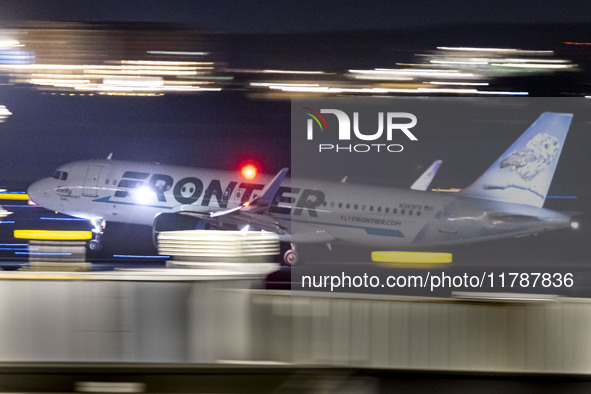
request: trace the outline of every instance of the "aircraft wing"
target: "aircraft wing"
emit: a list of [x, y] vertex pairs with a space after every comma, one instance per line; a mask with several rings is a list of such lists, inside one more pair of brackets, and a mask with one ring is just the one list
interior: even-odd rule
[[291, 221], [285, 222], [280, 222], [266, 214], [244, 212], [239, 210], [236, 210], [223, 215], [212, 216], [208, 213], [204, 213], [185, 211], [179, 211], [177, 214], [185, 215], [195, 217], [209, 224], [213, 228], [222, 229], [243, 230], [247, 225], [249, 230], [258, 231], [266, 231], [278, 234], [280, 241], [299, 243], [330, 243], [334, 241], [335, 237], [323, 229], [318, 228], [311, 224]]
[[196, 212], [191, 210], [191, 206], [182, 206], [175, 210], [177, 214], [195, 217], [207, 223], [214, 228], [240, 230], [248, 226], [250, 230], [274, 232], [279, 235], [280, 241], [303, 243], [329, 243], [335, 240], [334, 236], [324, 230], [310, 224], [293, 221], [279, 221], [268, 215], [268, 210], [271, 205], [276, 194], [287, 173], [288, 168], [283, 168], [265, 187], [261, 192], [261, 195], [249, 203], [247, 202], [237, 207], [209, 212]]

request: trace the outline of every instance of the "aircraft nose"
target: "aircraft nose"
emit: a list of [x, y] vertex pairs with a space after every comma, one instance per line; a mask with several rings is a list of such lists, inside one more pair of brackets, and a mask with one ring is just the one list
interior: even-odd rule
[[47, 196], [48, 190], [47, 180], [43, 179], [41, 180], [37, 181], [32, 184], [28, 187], [27, 192], [29, 199], [35, 203], [35, 204], [40, 205], [45, 196]]

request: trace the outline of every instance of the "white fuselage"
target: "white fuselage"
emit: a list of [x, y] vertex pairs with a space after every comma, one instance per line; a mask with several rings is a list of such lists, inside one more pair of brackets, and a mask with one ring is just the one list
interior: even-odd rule
[[[335, 242], [372, 247], [391, 248], [454, 244], [525, 235], [569, 226], [570, 216], [555, 211], [524, 205], [438, 193], [344, 183], [309, 180], [286, 180], [282, 184], [265, 216], [283, 230], [278, 232], [282, 240], [297, 243], [320, 242]], [[107, 160], [90, 160], [71, 163], [61, 166], [52, 176], [36, 182], [27, 190], [31, 199], [43, 207], [77, 217], [138, 224], [151, 226], [159, 213], [189, 210], [193, 212], [207, 213], [235, 207], [258, 196], [271, 177], [260, 174], [252, 180], [245, 180], [239, 173], [207, 169]]]

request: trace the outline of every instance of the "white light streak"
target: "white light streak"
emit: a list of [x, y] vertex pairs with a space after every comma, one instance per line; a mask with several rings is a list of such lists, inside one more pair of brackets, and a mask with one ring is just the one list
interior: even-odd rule
[[550, 64], [528, 63], [491, 63], [491, 66], [504, 67], [514, 68], [547, 69], [563, 69], [572, 68], [575, 66], [571, 64]]
[[168, 55], [189, 56], [205, 56], [210, 54], [210, 52], [193, 52], [173, 51], [147, 51], [148, 54], [164, 55]]
[[444, 46], [436, 48], [439, 50], [458, 51], [485, 52], [511, 53], [528, 54], [534, 54], [553, 55], [555, 51], [549, 50], [527, 50], [508, 48], [488, 48], [466, 47], [449, 47]]
[[430, 81], [424, 83], [439, 85], [451, 85], [470, 86], [489, 86], [489, 83], [485, 82], [461, 82], [441, 81]]
[[527, 95], [530, 93], [526, 92], [521, 92], [501, 91], [476, 91], [475, 94], [486, 95]]
[[397, 76], [401, 75], [401, 76], [436, 77], [464, 78], [476, 76], [472, 73], [465, 73], [458, 70], [425, 70], [403, 69], [376, 69], [372, 70], [347, 70], [353, 74], [371, 75], [380, 76]]

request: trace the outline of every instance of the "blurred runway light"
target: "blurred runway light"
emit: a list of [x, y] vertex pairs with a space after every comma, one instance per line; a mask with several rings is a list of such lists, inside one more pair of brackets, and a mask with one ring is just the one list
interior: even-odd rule
[[73, 218], [54, 217], [40, 217], [40, 220], [44, 220], [63, 221], [90, 221], [89, 219], [81, 218], [77, 218], [71, 217]]
[[0, 206], [0, 218], [4, 218], [12, 214], [14, 213], [10, 211], [9, 211], [5, 209], [4, 210], [4, 206]]
[[2, 123], [6, 121], [8, 117], [12, 115], [12, 114], [4, 105], [0, 105], [0, 123]]
[[92, 231], [72, 231], [50, 230], [14, 230], [14, 238], [21, 239], [28, 239], [51, 240], [87, 240], [92, 238]]
[[80, 381], [75, 384], [76, 392], [83, 393], [117, 393], [121, 394], [130, 393], [142, 393], [146, 391], [146, 384], [139, 382], [102, 382]]
[[166, 259], [170, 258], [170, 256], [162, 255], [126, 255], [114, 254], [113, 257], [116, 258], [121, 258], [142, 259]]
[[19, 200], [28, 201], [29, 199], [28, 195], [24, 193], [14, 192], [0, 192], [0, 199], [9, 200]]
[[70, 256], [73, 254], [70, 252], [32, 252], [28, 251], [26, 252], [15, 252], [16, 255], [26, 255], [45, 256]]
[[17, 47], [23, 47], [24, 45], [19, 42], [19, 41], [11, 39], [0, 39], [0, 49], [9, 49]]
[[376, 262], [393, 263], [404, 263], [411, 264], [416, 263], [443, 264], [452, 263], [452, 253], [426, 252], [419, 252], [397, 251], [374, 251], [372, 254], [372, 261]]

